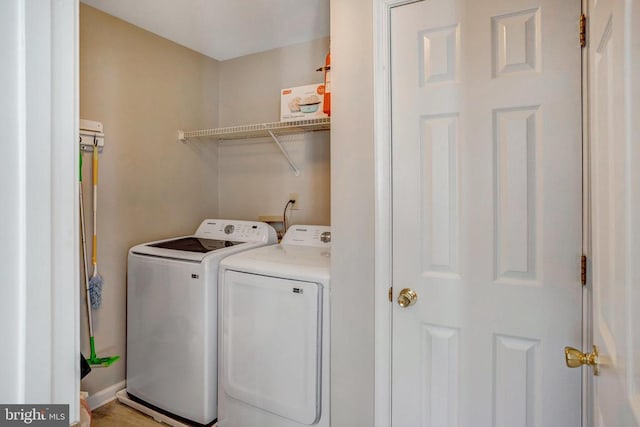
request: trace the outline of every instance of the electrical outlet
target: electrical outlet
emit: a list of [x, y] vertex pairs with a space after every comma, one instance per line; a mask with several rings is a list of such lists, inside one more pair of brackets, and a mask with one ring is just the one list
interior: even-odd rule
[[294, 203], [292, 204], [290, 209], [295, 210], [299, 210], [300, 208], [299, 201], [299, 197], [298, 193], [289, 193], [289, 200], [294, 200]]

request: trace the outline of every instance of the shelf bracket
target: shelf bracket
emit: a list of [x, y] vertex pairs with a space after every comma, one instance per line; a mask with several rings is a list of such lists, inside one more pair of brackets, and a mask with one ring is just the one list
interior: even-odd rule
[[295, 164], [287, 152], [278, 139], [271, 130], [268, 130], [268, 132], [271, 137], [279, 148], [291, 167], [294, 171], [295, 176], [300, 176], [300, 171]]
[[185, 136], [185, 132], [181, 130], [178, 130], [178, 140], [185, 144], [187, 143], [187, 138]]

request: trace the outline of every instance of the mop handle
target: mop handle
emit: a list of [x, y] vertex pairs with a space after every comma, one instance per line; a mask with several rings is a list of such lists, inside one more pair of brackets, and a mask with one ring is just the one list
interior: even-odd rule
[[92, 171], [93, 183], [93, 231], [92, 254], [92, 263], [95, 269], [97, 262], [97, 196], [98, 174], [98, 148], [97, 144], [94, 144], [93, 151], [93, 167]]
[[81, 150], [80, 154], [79, 183], [80, 216], [82, 241], [84, 282], [85, 286], [89, 329], [89, 333], [91, 337], [93, 336], [92, 313], [90, 302], [89, 281], [88, 272], [87, 253], [85, 225], [84, 206], [83, 191], [82, 174], [83, 154]]

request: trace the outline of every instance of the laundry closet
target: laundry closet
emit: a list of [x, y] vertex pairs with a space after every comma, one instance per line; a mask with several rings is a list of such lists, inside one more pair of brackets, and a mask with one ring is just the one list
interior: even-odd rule
[[[123, 360], [105, 369], [96, 369], [82, 382], [82, 388], [94, 396], [91, 404], [100, 404], [105, 397], [124, 387], [126, 360], [126, 296], [127, 250], [136, 244], [191, 233], [204, 218], [229, 218], [247, 220], [281, 217], [291, 193], [298, 195], [298, 209], [288, 211], [289, 223], [330, 224], [330, 150], [328, 124], [324, 130], [292, 133], [277, 138], [283, 149], [269, 136], [221, 141], [205, 137], [179, 140], [179, 132], [275, 122], [280, 120], [280, 89], [323, 82], [323, 73], [315, 71], [323, 65], [329, 49], [328, 0], [314, 25], [324, 22], [323, 36], [256, 53], [220, 60], [203, 55], [85, 4], [80, 5], [80, 118], [100, 121], [104, 125], [105, 145], [100, 155], [98, 224], [100, 271], [104, 281], [101, 308], [94, 313], [95, 335], [103, 352], [122, 355]], [[88, 346], [85, 308], [81, 312], [81, 349]], [[82, 174], [91, 177], [90, 154], [86, 153]], [[91, 180], [84, 179], [85, 199], [91, 198]], [[88, 236], [94, 230], [87, 224]]]

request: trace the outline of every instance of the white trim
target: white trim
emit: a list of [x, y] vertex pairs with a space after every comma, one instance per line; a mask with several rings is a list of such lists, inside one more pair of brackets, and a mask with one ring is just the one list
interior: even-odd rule
[[25, 183], [24, 198], [26, 235], [23, 241], [28, 264], [19, 266], [26, 274], [25, 314], [26, 340], [25, 402], [46, 401], [52, 399], [53, 357], [43, 361], [43, 355], [53, 355], [53, 330], [49, 326], [53, 320], [53, 303], [51, 298], [54, 294], [52, 271], [54, 251], [52, 244], [52, 220], [53, 214], [52, 197], [52, 146], [51, 121], [53, 110], [51, 103], [52, 74], [51, 41], [51, 5], [47, 3], [38, 6], [25, 2], [25, 98], [26, 102], [25, 143], [21, 156], [26, 155], [24, 162]]
[[636, 381], [640, 367], [635, 354], [637, 350], [637, 331], [634, 327], [634, 311], [638, 310], [637, 303], [631, 296], [638, 292], [640, 274], [637, 265], [637, 260], [640, 253], [639, 234], [637, 223], [637, 219], [640, 212], [640, 188], [638, 184], [640, 175], [637, 171], [637, 163], [640, 158], [638, 147], [638, 137], [640, 137], [640, 126], [638, 122], [640, 115], [639, 105], [640, 93], [640, 79], [638, 75], [640, 71], [640, 45], [638, 37], [640, 32], [635, 24], [640, 16], [640, 7], [636, 0], [625, 0], [624, 7], [624, 94], [625, 129], [624, 134], [627, 141], [628, 152], [626, 158], [626, 197], [627, 203], [626, 222], [625, 227], [629, 237], [627, 241], [626, 256], [626, 293], [629, 297], [626, 301], [626, 357], [629, 367], [626, 373], [626, 390], [631, 420], [636, 426], [640, 425], [640, 393]]
[[71, 423], [79, 419], [79, 372], [77, 240], [77, 129], [77, 22], [78, 0], [68, 0], [42, 3], [23, 0], [4, 0], [0, 6], [2, 46], [7, 52], [5, 65], [0, 73], [0, 85], [6, 94], [0, 103], [0, 119], [8, 142], [0, 151], [2, 178], [0, 185], [5, 195], [5, 204], [0, 214], [0, 233], [8, 242], [0, 257], [0, 269], [7, 280], [0, 287], [0, 321], [7, 326], [0, 334], [0, 340], [8, 350], [0, 353], [0, 399], [7, 403], [69, 403]]
[[[116, 393], [119, 391], [124, 389], [126, 385], [126, 381], [124, 380], [93, 394], [87, 399], [87, 402], [92, 411], [109, 403], [113, 401], [117, 398]], [[94, 369], [100, 369], [99, 367]]]
[[27, 229], [26, 216], [26, 149], [27, 145], [26, 134], [27, 119], [26, 114], [26, 14], [24, 2], [17, 2], [18, 10], [18, 37], [17, 86], [18, 90], [17, 99], [17, 144], [18, 148], [17, 159], [18, 188], [17, 207], [18, 214], [17, 227], [18, 244], [16, 254], [18, 270], [16, 275], [17, 295], [17, 324], [18, 336], [16, 352], [18, 357], [17, 370], [19, 376], [16, 388], [18, 399], [24, 399], [26, 395], [26, 360], [27, 314], [26, 242]]
[[[583, 208], [582, 225], [583, 230], [582, 237], [583, 242], [582, 247], [583, 255], [587, 256], [587, 284], [583, 287], [582, 298], [582, 349], [591, 349], [593, 341], [593, 299], [591, 275], [592, 256], [591, 248], [591, 179], [590, 156], [591, 156], [589, 111], [590, 107], [589, 74], [589, 50], [588, 46], [590, 26], [587, 22], [587, 46], [582, 49], [581, 77], [582, 83], [582, 183]], [[594, 380], [591, 369], [582, 369], [582, 394], [581, 398], [582, 406], [582, 427], [590, 427], [594, 426], [593, 402]], [[589, 17], [588, 0], [581, 0], [582, 13]]]
[[389, 65], [390, 51], [390, 22], [391, 8], [416, 2], [421, 0], [374, 0], [374, 21], [373, 25], [375, 37], [373, 43], [374, 53], [373, 57], [374, 77], [374, 104], [375, 126], [374, 133], [375, 155], [375, 244], [375, 286], [374, 312], [375, 330], [374, 385], [375, 427], [390, 427], [392, 423], [392, 305], [388, 298], [388, 289], [392, 284], [392, 238], [391, 143], [391, 110]]
[[80, 314], [79, 249], [77, 244], [79, 235], [78, 192], [78, 174], [79, 60], [79, 0], [66, 0], [51, 2], [50, 40], [51, 52], [51, 136], [50, 162], [51, 166], [49, 182], [51, 189], [51, 256], [51, 356], [52, 360], [51, 387], [54, 402], [69, 402], [70, 423], [80, 420], [79, 394], [80, 390], [80, 329], [79, 318]]

